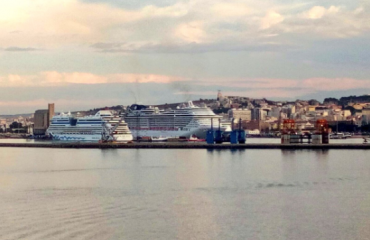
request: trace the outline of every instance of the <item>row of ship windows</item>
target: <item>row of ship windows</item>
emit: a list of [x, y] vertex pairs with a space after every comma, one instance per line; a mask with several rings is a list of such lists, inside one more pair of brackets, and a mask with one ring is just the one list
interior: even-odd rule
[[102, 133], [98, 132], [90, 132], [82, 133], [84, 132], [74, 133], [67, 133], [64, 132], [60, 134], [73, 135], [99, 135]]
[[79, 124], [92, 124], [90, 125], [97, 124], [102, 124], [105, 122], [77, 122], [77, 126]]
[[[167, 122], [171, 123], [176, 122], [174, 123], [181, 122], [187, 122], [185, 123], [194, 122], [206, 122], [208, 123], [212, 121], [210, 120], [203, 120], [193, 121], [184, 119], [168, 120], [162, 119], [164, 120], [156, 119], [158, 120], [153, 120], [149, 119], [151, 120], [144, 119], [146, 120], [131, 121], [131, 120], [126, 122], [129, 123], [142, 123], [146, 122], [155, 123], [162, 123]], [[212, 122], [216, 122], [218, 120], [215, 120]]]
[[[86, 122], [88, 123], [81, 122], [77, 122], [76, 126], [77, 125], [88, 125], [86, 124], [93, 125], [101, 125], [104, 123], [100, 122]], [[64, 126], [66, 125], [70, 125], [70, 123], [53, 123], [52, 121], [51, 125], [60, 125]]]
[[87, 122], [91, 121], [96, 122], [102, 122], [101, 119], [90, 119], [86, 120], [78, 120], [78, 122]]
[[171, 124], [186, 123], [186, 124], [192, 122], [190, 121], [139, 121], [137, 122], [128, 122], [128, 124], [141, 124], [145, 123], [156, 124]]
[[[101, 119], [95, 119], [91, 120], [77, 120], [78, 123], [83, 122], [102, 122]], [[68, 119], [64, 120], [52, 120], [52, 123], [59, 123], [64, 122], [62, 123], [67, 122], [69, 123], [71, 121]]]
[[154, 131], [180, 131], [178, 130], [183, 131], [190, 131], [190, 128], [181, 127], [177, 128], [165, 127], [149, 127], [151, 128], [145, 127], [134, 127], [130, 128], [131, 130], [136, 131], [149, 131], [147, 130]]
[[86, 129], [97, 128], [102, 128], [105, 126], [103, 125], [81, 125], [77, 126], [65, 125], [50, 125], [49, 129], [50, 128], [64, 128], [79, 129], [88, 128]]
[[208, 124], [208, 125], [212, 123], [208, 122], [201, 122], [197, 123], [187, 122], [175, 122], [177, 123], [171, 122], [172, 123], [164, 122], [158, 122], [154, 123], [150, 122], [143, 122], [139, 123], [131, 123], [128, 125], [132, 126], [149, 125], [154, 125], [152, 126], [159, 125], [171, 125], [171, 126], [175, 125], [179, 125], [196, 124], [194, 125], [203, 124]]
[[147, 124], [152, 125], [172, 125], [189, 124], [210, 124], [210, 122], [195, 122], [197, 123], [193, 122], [141, 122], [139, 123], [129, 123], [129, 125], [149, 125]]
[[96, 131], [101, 131], [104, 129], [102, 128], [82, 128], [78, 129], [70, 128], [49, 128], [48, 131], [58, 131], [75, 132], [79, 132]]
[[[129, 120], [130, 119], [138, 119], [139, 117], [142, 118], [153, 119], [153, 118], [157, 119], [166, 118], [195, 118], [193, 117], [200, 118], [202, 117], [210, 119], [211, 117], [208, 115], [200, 115], [202, 114], [196, 115], [188, 115], [180, 114], [173, 116], [175, 115], [170, 115], [162, 114], [164, 115], [149, 116], [151, 115], [145, 116], [135, 116], [125, 117], [125, 121]], [[216, 118], [215, 116], [214, 118]]]
[[[166, 117], [150, 118], [149, 117], [147, 118], [143, 117], [139, 118], [126, 118], [125, 120], [126, 122], [131, 121], [149, 120], [158, 120], [162, 121], [167, 120], [171, 121], [176, 120], [193, 120], [197, 121], [202, 120], [211, 120], [211, 118], [196, 118], [196, 119], [192, 116], [180, 116], [182, 117], [178, 117], [170, 118]], [[212, 119], [216, 120], [219, 118], [214, 118]]]

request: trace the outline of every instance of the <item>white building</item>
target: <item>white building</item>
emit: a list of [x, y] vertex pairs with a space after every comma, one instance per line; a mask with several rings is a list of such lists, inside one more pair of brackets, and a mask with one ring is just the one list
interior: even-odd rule
[[260, 134], [260, 130], [256, 129], [252, 130], [245, 130], [246, 135], [259, 135]]

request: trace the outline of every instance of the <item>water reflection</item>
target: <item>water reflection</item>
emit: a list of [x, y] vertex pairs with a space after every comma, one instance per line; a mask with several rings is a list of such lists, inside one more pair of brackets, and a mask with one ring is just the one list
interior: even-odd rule
[[118, 153], [118, 149], [106, 149], [102, 148], [104, 149], [99, 149], [101, 154], [103, 158], [103, 159], [110, 158], [119, 158], [120, 156], [119, 151]]
[[370, 212], [367, 202], [370, 185], [370, 152], [361, 150], [344, 151], [340, 150], [258, 150], [246, 149], [242, 150], [160, 149], [20, 149], [2, 148], [0, 152], [0, 213], [2, 217], [0, 234], [2, 239], [72, 239], [277, 239], [361, 239], [366, 231], [357, 229], [352, 226], [366, 226]]
[[319, 160], [327, 160], [329, 155], [329, 150], [327, 149], [319, 149], [314, 151], [316, 156], [316, 159]]
[[291, 158], [295, 156], [297, 151], [301, 151], [303, 150], [288, 149], [281, 149], [281, 154], [282, 154], [284, 158]]
[[242, 154], [246, 151], [249, 151], [246, 149], [230, 148], [232, 149], [207, 149], [207, 153], [212, 154], [217, 153], [219, 154], [223, 152], [230, 152], [232, 155], [237, 154]]

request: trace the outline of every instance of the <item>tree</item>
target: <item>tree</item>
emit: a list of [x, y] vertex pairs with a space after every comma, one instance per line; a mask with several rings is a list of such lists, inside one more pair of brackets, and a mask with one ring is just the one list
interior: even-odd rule
[[229, 108], [219, 107], [218, 109], [215, 109], [212, 111], [216, 114], [226, 113], [231, 109]]
[[357, 110], [353, 107], [351, 106], [347, 106], [343, 109], [346, 110], [350, 110], [351, 111], [351, 115], [355, 115], [356, 111]]
[[9, 125], [10, 129], [18, 128], [22, 128], [22, 123], [20, 123], [15, 121]]
[[309, 105], [316, 106], [316, 105], [320, 105], [320, 102], [314, 99], [312, 99], [308, 101]]
[[329, 97], [330, 98], [325, 98], [323, 103], [326, 104], [334, 104], [339, 105], [339, 100], [335, 98]]

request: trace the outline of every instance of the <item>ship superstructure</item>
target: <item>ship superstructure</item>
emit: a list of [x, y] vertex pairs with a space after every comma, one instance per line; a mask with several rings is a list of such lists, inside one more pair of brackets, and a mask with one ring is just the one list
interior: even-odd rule
[[218, 126], [218, 120], [222, 117], [217, 115], [209, 108], [204, 106], [204, 107], [196, 106], [190, 101], [185, 104], [180, 105], [176, 109], [164, 110], [159, 110], [158, 108], [142, 105], [134, 104], [129, 107], [124, 117], [134, 137], [141, 137], [145, 136], [156, 137], [188, 137], [194, 135], [200, 138], [205, 138], [207, 130], [211, 128], [213, 123], [214, 127]]
[[110, 111], [98, 111], [95, 115], [82, 117], [75, 117], [70, 113], [61, 113], [53, 117], [47, 132], [54, 140], [73, 141], [97, 141], [104, 140], [127, 141], [132, 140], [132, 135], [123, 119], [119, 117], [115, 117]]
[[111, 135], [113, 141], [121, 142], [125, 142], [132, 141], [133, 137], [127, 123], [125, 122], [123, 118], [117, 115], [109, 115], [108, 111], [104, 112], [100, 114], [107, 123], [108, 129], [110, 129], [110, 137]]

